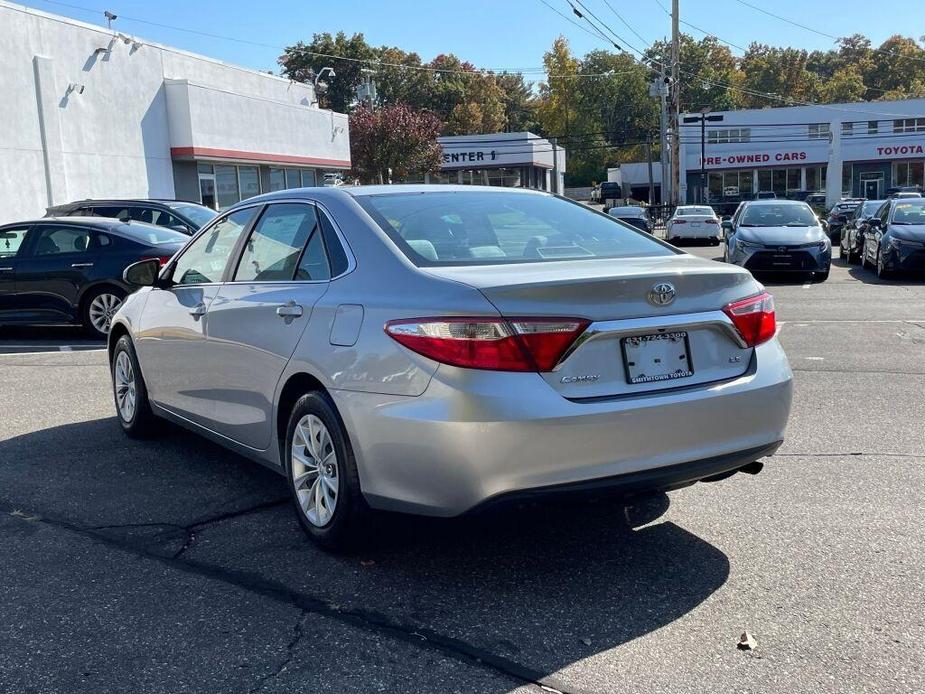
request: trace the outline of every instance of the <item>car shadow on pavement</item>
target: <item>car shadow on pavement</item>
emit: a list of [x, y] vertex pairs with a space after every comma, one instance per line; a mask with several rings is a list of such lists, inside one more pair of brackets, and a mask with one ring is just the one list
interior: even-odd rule
[[915, 273], [909, 272], [899, 273], [895, 273], [884, 279], [878, 277], [876, 271], [872, 267], [864, 268], [859, 265], [849, 265], [849, 274], [852, 278], [868, 284], [877, 285], [901, 285], [918, 286], [925, 285], [925, 273]]
[[[0, 510], [33, 516], [68, 532], [81, 533], [184, 572], [199, 574], [253, 592], [254, 598], [280, 601], [383, 637], [394, 638], [499, 672], [515, 682], [535, 682], [565, 690], [571, 675], [559, 671], [672, 623], [694, 609], [726, 582], [731, 566], [722, 550], [671, 522], [658, 519], [668, 510], [668, 496], [654, 495], [626, 504], [613, 500], [536, 503], [453, 520], [436, 520], [392, 514], [377, 515], [369, 541], [356, 555], [325, 554], [305, 539], [292, 514], [283, 477], [171, 425], [162, 437], [143, 442], [125, 439], [115, 417], [55, 427], [0, 441]], [[136, 635], [122, 647], [144, 651], [144, 639]], [[66, 596], [48, 595], [49, 612]], [[67, 489], [67, 494], [48, 495], [48, 489]]]

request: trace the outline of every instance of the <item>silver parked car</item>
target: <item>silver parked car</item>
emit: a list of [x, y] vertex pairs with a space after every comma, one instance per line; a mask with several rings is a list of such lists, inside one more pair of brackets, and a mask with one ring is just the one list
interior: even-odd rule
[[319, 544], [336, 548], [362, 535], [369, 509], [399, 510], [438, 516], [454, 516], [491, 502], [540, 493], [617, 489], [625, 491], [668, 490], [761, 467], [753, 462], [776, 451], [782, 440], [791, 402], [791, 369], [777, 340], [773, 300], [746, 270], [693, 257], [587, 206], [535, 191], [459, 186], [375, 186], [286, 190], [249, 199], [226, 211], [199, 232], [162, 270], [147, 260], [126, 269], [126, 279], [144, 288], [129, 296], [114, 320], [109, 342], [116, 410], [128, 435], [149, 434], [156, 416], [170, 419], [286, 475], [300, 524]]

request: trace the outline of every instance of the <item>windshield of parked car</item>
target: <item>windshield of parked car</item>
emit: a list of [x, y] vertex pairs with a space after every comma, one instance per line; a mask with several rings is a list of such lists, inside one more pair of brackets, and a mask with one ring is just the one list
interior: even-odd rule
[[874, 215], [886, 201], [884, 200], [869, 200], [871, 201], [866, 201], [861, 205], [856, 208], [852, 217], [856, 219], [864, 219]]
[[925, 199], [909, 199], [909, 201], [896, 204], [893, 214], [893, 224], [918, 225], [925, 225]]
[[169, 207], [188, 219], [200, 228], [213, 219], [217, 214], [217, 212], [207, 207], [200, 205], [188, 203], [184, 204], [170, 204]]
[[818, 222], [811, 208], [804, 203], [796, 204], [772, 204], [750, 205], [745, 211], [740, 225], [748, 227], [769, 227], [792, 226], [797, 227], [816, 226]]
[[453, 265], [481, 265], [585, 259], [671, 255], [677, 252], [654, 240], [650, 236], [611, 217], [597, 213], [583, 205], [547, 195], [516, 192], [463, 192], [402, 193], [358, 196], [360, 203], [408, 258], [418, 266]]
[[168, 228], [142, 223], [125, 223], [117, 228], [121, 235], [138, 242], [154, 246], [169, 244], [186, 243], [190, 237], [186, 234], [172, 230]]
[[693, 207], [679, 207], [676, 212], [676, 216], [715, 216], [714, 210], [710, 207], [704, 206], [697, 206]]

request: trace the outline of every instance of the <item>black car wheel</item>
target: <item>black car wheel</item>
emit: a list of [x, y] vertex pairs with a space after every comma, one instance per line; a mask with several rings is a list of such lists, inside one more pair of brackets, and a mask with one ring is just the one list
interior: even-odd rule
[[877, 255], [876, 270], [878, 278], [884, 279], [888, 279], [892, 276], [892, 272], [886, 268], [884, 261], [883, 256], [879, 248], [877, 250]]
[[296, 516], [304, 532], [322, 548], [332, 551], [348, 551], [356, 547], [361, 538], [365, 519], [370, 512], [362, 495], [354, 455], [342, 422], [327, 394], [310, 391], [295, 403], [289, 419], [283, 456]]

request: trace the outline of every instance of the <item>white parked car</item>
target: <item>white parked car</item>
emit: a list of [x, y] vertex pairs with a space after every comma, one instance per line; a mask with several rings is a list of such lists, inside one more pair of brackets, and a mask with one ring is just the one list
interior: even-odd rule
[[713, 209], [709, 206], [703, 205], [678, 206], [673, 215], [668, 219], [666, 237], [669, 242], [685, 239], [706, 239], [713, 245], [718, 245], [722, 234], [720, 221]]

